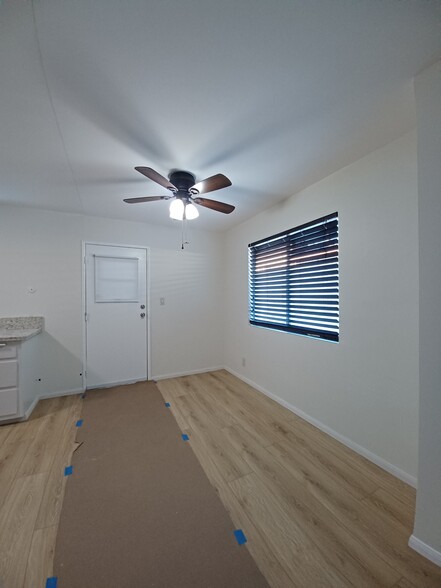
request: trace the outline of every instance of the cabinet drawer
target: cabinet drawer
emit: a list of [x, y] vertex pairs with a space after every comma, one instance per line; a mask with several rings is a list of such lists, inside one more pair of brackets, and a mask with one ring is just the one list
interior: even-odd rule
[[11, 388], [17, 386], [18, 378], [18, 362], [15, 360], [0, 361], [0, 389], [5, 388]]
[[11, 416], [18, 414], [18, 391], [15, 387], [10, 389], [0, 389], [0, 417]]
[[9, 359], [16, 358], [17, 356], [17, 346], [16, 344], [4, 343], [0, 343], [0, 359]]

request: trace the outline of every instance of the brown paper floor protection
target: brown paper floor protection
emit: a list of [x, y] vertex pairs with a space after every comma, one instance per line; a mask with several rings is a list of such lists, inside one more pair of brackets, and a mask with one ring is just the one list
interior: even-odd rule
[[233, 523], [194, 455], [190, 443], [182, 440], [181, 431], [154, 383], [146, 382], [88, 392], [83, 405], [83, 425], [78, 430], [77, 440], [83, 443], [73, 456], [73, 474], [68, 478], [57, 539], [54, 568], [58, 581], [57, 588], [267, 588], [268, 584], [252, 559], [245, 545], [239, 546], [233, 534]]

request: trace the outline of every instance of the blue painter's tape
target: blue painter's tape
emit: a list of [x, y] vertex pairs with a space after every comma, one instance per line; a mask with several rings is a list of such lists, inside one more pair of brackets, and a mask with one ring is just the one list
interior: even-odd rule
[[49, 577], [48, 579], [47, 577], [45, 588], [56, 588], [57, 586], [57, 577]]
[[73, 471], [73, 467], [72, 465], [70, 466], [65, 467], [64, 474], [66, 476], [71, 475]]
[[76, 427], [81, 427], [83, 423], [83, 419], [81, 419], [76, 422]]
[[234, 531], [234, 534], [239, 545], [245, 544], [247, 541], [247, 539], [245, 535], [241, 529], [239, 529]]
[[168, 409], [171, 405], [170, 402], [166, 402], [165, 405]]
[[189, 436], [186, 434], [182, 434], [182, 438], [184, 441], [188, 441], [189, 440]]

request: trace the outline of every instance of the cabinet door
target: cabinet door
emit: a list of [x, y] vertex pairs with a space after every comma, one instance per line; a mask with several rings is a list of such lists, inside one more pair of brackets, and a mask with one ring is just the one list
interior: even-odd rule
[[0, 361], [0, 389], [4, 388], [8, 388], [17, 387], [18, 377], [18, 364], [16, 360], [6, 360], [4, 361]]
[[0, 389], [0, 417], [15, 416], [18, 412], [18, 392], [17, 388], [12, 388], [10, 389]]

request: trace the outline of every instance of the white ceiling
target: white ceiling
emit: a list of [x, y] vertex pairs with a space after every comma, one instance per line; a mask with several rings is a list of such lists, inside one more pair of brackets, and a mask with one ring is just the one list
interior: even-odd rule
[[199, 207], [198, 229], [225, 230], [412, 129], [415, 123], [412, 76], [441, 56], [441, 2], [428, 0], [93, 0], [0, 0], [0, 202], [123, 219], [169, 224], [167, 202], [132, 205], [124, 204], [122, 198], [170, 193], [133, 170], [134, 166], [149, 166], [166, 176], [172, 168], [191, 170], [199, 180], [219, 172], [229, 176], [233, 186], [206, 196], [236, 205], [236, 211], [229, 216]]

